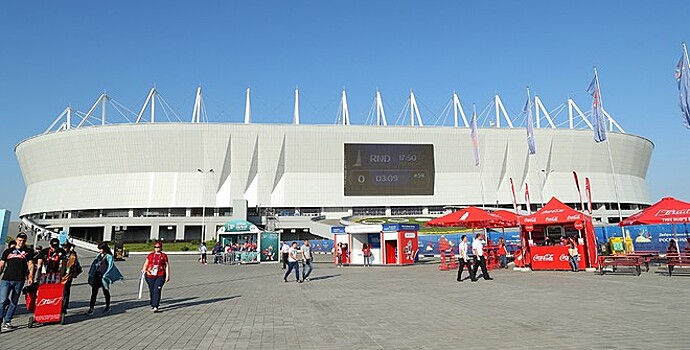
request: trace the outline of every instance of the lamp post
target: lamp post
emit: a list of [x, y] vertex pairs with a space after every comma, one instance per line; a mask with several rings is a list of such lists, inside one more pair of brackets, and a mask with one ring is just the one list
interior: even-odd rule
[[554, 172], [554, 169], [541, 169], [540, 171], [543, 177], [540, 193], [542, 208], [545, 206], [544, 195], [544, 193], [546, 182], [550, 174]]
[[205, 219], [205, 204], [204, 200], [205, 186], [205, 180], [206, 174], [213, 173], [214, 173], [214, 169], [212, 168], [207, 169], [209, 170], [204, 170], [200, 168], [197, 168], [197, 170], [201, 175], [201, 191], [202, 213], [202, 231], [201, 233], [202, 243], [206, 241], [205, 230], [206, 232]]

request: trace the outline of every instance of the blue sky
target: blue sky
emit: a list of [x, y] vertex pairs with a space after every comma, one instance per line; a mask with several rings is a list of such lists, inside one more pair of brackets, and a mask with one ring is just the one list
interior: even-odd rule
[[424, 121], [432, 125], [455, 89], [465, 105], [475, 101], [480, 109], [498, 92], [509, 109], [518, 113], [524, 102], [524, 87], [529, 85], [551, 109], [572, 97], [584, 109], [589, 109], [590, 97], [584, 92], [592, 77], [592, 65], [598, 66], [604, 106], [628, 132], [650, 138], [656, 145], [648, 175], [652, 201], [669, 194], [690, 201], [686, 174], [690, 172], [690, 132], [681, 125], [673, 70], [681, 52], [680, 42], [690, 39], [690, 1], [641, 2], [564, 1], [303, 1], [191, 2], [187, 1], [51, 2], [3, 1], [0, 5], [0, 143], [0, 206], [18, 213], [25, 187], [13, 150], [20, 140], [41, 133], [68, 104], [85, 112], [104, 89], [119, 102], [134, 110], [141, 106], [148, 90], [155, 84], [168, 103], [185, 119], [190, 119], [196, 85], [202, 84], [210, 121], [242, 122], [245, 87], [253, 89], [253, 119], [257, 122], [291, 123], [293, 88], [300, 85], [302, 123], [334, 123], [341, 89], [347, 87], [352, 123], [365, 123], [377, 87], [382, 92], [388, 118], [393, 121], [404, 105], [410, 89], [414, 89]]

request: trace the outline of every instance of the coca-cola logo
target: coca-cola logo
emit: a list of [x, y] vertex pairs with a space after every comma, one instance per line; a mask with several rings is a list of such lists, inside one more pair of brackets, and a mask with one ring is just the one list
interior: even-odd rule
[[558, 222], [558, 217], [556, 216], [552, 216], [554, 217], [547, 217], [544, 219], [546, 223], [547, 222]]
[[[559, 258], [560, 261], [569, 261], [570, 257], [569, 255], [565, 254], [561, 254]], [[580, 259], [580, 255], [576, 256], [576, 260], [579, 261]]]
[[535, 254], [532, 258], [532, 260], [537, 261], [554, 261], [554, 255], [552, 254], [547, 254], [541, 255]]
[[48, 299], [41, 299], [37, 304], [38, 306], [55, 305], [59, 305], [63, 299], [60, 297], [56, 298]]
[[571, 215], [567, 216], [567, 220], [577, 220], [581, 218], [582, 217], [578, 214], [576, 215]]
[[524, 218], [523, 221], [525, 223], [535, 223], [537, 222], [536, 218]]
[[542, 214], [553, 214], [560, 213], [564, 212], [564, 209], [549, 209], [551, 210], [546, 210], [542, 211]]

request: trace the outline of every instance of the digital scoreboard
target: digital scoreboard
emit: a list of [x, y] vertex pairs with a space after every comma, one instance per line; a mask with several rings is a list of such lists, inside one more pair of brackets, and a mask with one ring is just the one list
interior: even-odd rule
[[344, 144], [344, 196], [392, 196], [415, 195], [434, 195], [434, 178], [435, 174], [433, 145], [429, 144]]

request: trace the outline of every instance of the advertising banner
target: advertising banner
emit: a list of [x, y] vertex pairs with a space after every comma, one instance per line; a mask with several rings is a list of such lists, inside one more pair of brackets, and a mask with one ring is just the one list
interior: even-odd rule
[[276, 232], [261, 232], [259, 237], [261, 255], [260, 262], [277, 262], [279, 258], [279, 234]]

